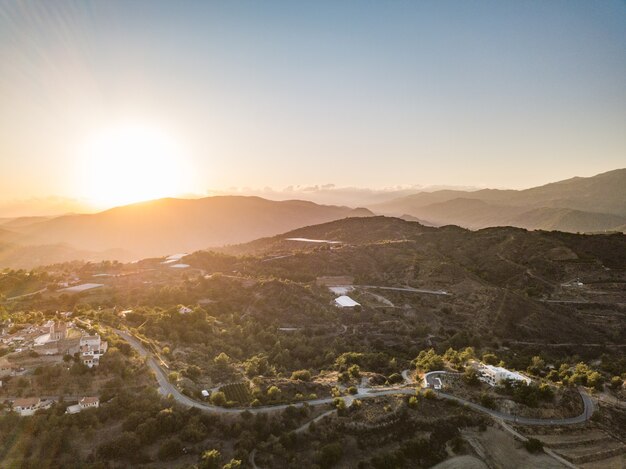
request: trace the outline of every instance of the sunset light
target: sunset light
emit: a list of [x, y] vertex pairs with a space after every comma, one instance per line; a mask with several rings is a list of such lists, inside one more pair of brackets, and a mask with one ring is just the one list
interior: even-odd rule
[[177, 195], [184, 191], [185, 174], [186, 170], [180, 144], [164, 131], [157, 128], [135, 123], [123, 123], [92, 133], [78, 148], [77, 178], [82, 195], [97, 207], [108, 207]]
[[626, 0], [493, 1], [333, 1], [0, 0], [0, 468], [351, 469], [626, 468], [626, 62]]

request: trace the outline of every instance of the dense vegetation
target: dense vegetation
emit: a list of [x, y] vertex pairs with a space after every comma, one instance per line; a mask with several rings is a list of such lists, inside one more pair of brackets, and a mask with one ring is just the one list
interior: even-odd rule
[[[624, 235], [593, 237], [497, 228], [472, 232], [453, 227], [434, 229], [393, 218], [349, 219], [298, 230], [294, 236], [347, 241], [341, 245], [302, 245], [277, 237], [216, 252], [198, 252], [184, 259], [194, 267], [179, 273], [162, 266], [162, 259], [149, 259], [130, 265], [115, 263], [78, 263], [58, 265], [32, 271], [4, 271], [0, 291], [11, 294], [47, 285], [48, 291], [0, 304], [0, 315], [9, 332], [58, 317], [57, 312], [70, 311], [73, 318], [91, 322], [111, 345], [99, 369], [87, 370], [71, 359], [6, 380], [5, 393], [98, 393], [103, 406], [74, 416], [64, 414], [61, 403], [28, 419], [6, 411], [0, 418], [1, 462], [17, 467], [134, 467], [153, 463], [182, 467], [245, 467], [254, 448], [263, 467], [340, 466], [349, 460], [364, 468], [429, 466], [446, 458], [446, 447], [460, 454], [467, 450], [458, 429], [485, 423], [472, 412], [420, 396], [359, 401], [348, 408], [343, 398], [357, 393], [363, 379], [373, 386], [401, 384], [403, 370], [457, 372], [469, 399], [497, 409], [501, 402], [534, 412], [559, 403], [577, 411], [575, 386], [585, 386], [620, 398], [626, 369], [621, 345], [626, 339], [623, 303], [624, 266], [613, 251], [626, 252]], [[322, 397], [333, 398], [340, 417], [312, 425], [306, 432], [291, 432], [331, 406], [318, 409], [290, 407], [274, 415], [244, 413], [222, 418], [182, 408], [154, 393], [154, 380], [143, 360], [109, 328], [127, 328], [169, 367], [168, 380], [189, 396], [223, 407], [289, 404]], [[314, 282], [322, 275], [349, 275], [361, 286], [413, 287], [427, 292], [358, 288], [348, 293], [363, 306], [355, 310], [334, 308], [332, 292]], [[505, 384], [487, 393], [472, 366], [472, 359], [517, 370], [535, 378], [531, 386]], [[104, 288], [79, 294], [55, 293], [57, 283], [74, 276], [86, 281], [104, 273]], [[0, 358], [15, 351], [9, 346], [0, 347]]]

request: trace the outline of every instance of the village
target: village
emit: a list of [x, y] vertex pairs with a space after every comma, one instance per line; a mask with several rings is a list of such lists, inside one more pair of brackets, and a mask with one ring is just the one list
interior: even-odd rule
[[[17, 387], [20, 388], [20, 379], [35, 375], [44, 368], [64, 364], [69, 368], [69, 363], [73, 361], [86, 369], [91, 369], [99, 366], [101, 357], [108, 351], [108, 343], [96, 333], [90, 335], [84, 328], [77, 325], [77, 321], [71, 321], [72, 313], [60, 313], [53, 319], [48, 320], [42, 324], [16, 324], [9, 320], [4, 323], [0, 332], [0, 343], [3, 347], [4, 354], [0, 359], [0, 400], [22, 416], [32, 415], [38, 410], [47, 408], [65, 396], [33, 396], [27, 397], [4, 395], [7, 390], [7, 384], [17, 381]], [[77, 404], [68, 406], [66, 412], [72, 414], [77, 413], [84, 409], [98, 407], [100, 402], [98, 396], [85, 396], [77, 397]], [[16, 386], [8, 386], [12, 392]]]

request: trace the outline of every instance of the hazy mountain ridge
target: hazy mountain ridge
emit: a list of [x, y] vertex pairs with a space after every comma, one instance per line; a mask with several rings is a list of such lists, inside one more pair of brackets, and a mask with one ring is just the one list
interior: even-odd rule
[[619, 169], [587, 178], [574, 178], [520, 191], [489, 189], [474, 191], [440, 191], [429, 193], [420, 193], [400, 198], [381, 204], [370, 206], [372, 210], [378, 213], [393, 215], [408, 214], [437, 224], [452, 223], [473, 229], [491, 226], [504, 226], [509, 225], [532, 229], [543, 229], [576, 232], [611, 231], [622, 231], [626, 221], [626, 169]]
[[371, 216], [370, 210], [335, 206], [324, 206], [306, 201], [271, 201], [257, 197], [222, 196], [200, 199], [165, 199], [119, 207], [93, 214], [63, 216], [14, 228], [20, 247], [36, 246], [40, 250], [49, 245], [63, 245], [71, 261], [76, 258], [72, 250], [90, 253], [99, 258], [102, 252], [116, 250], [119, 260], [131, 260], [144, 257], [160, 256], [168, 253], [190, 251], [228, 244], [240, 243], [307, 225], [321, 223], [346, 217]]

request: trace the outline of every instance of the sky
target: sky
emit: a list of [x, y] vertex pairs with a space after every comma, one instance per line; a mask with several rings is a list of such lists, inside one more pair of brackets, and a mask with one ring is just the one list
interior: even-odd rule
[[108, 0], [89, 2], [0, 0], [0, 201], [80, 199], [103, 207], [157, 196], [194, 194], [331, 184], [338, 187], [385, 188], [437, 185], [525, 188], [575, 176], [588, 176], [626, 166], [626, 1], [548, 1], [366, 1], [135, 1]]

